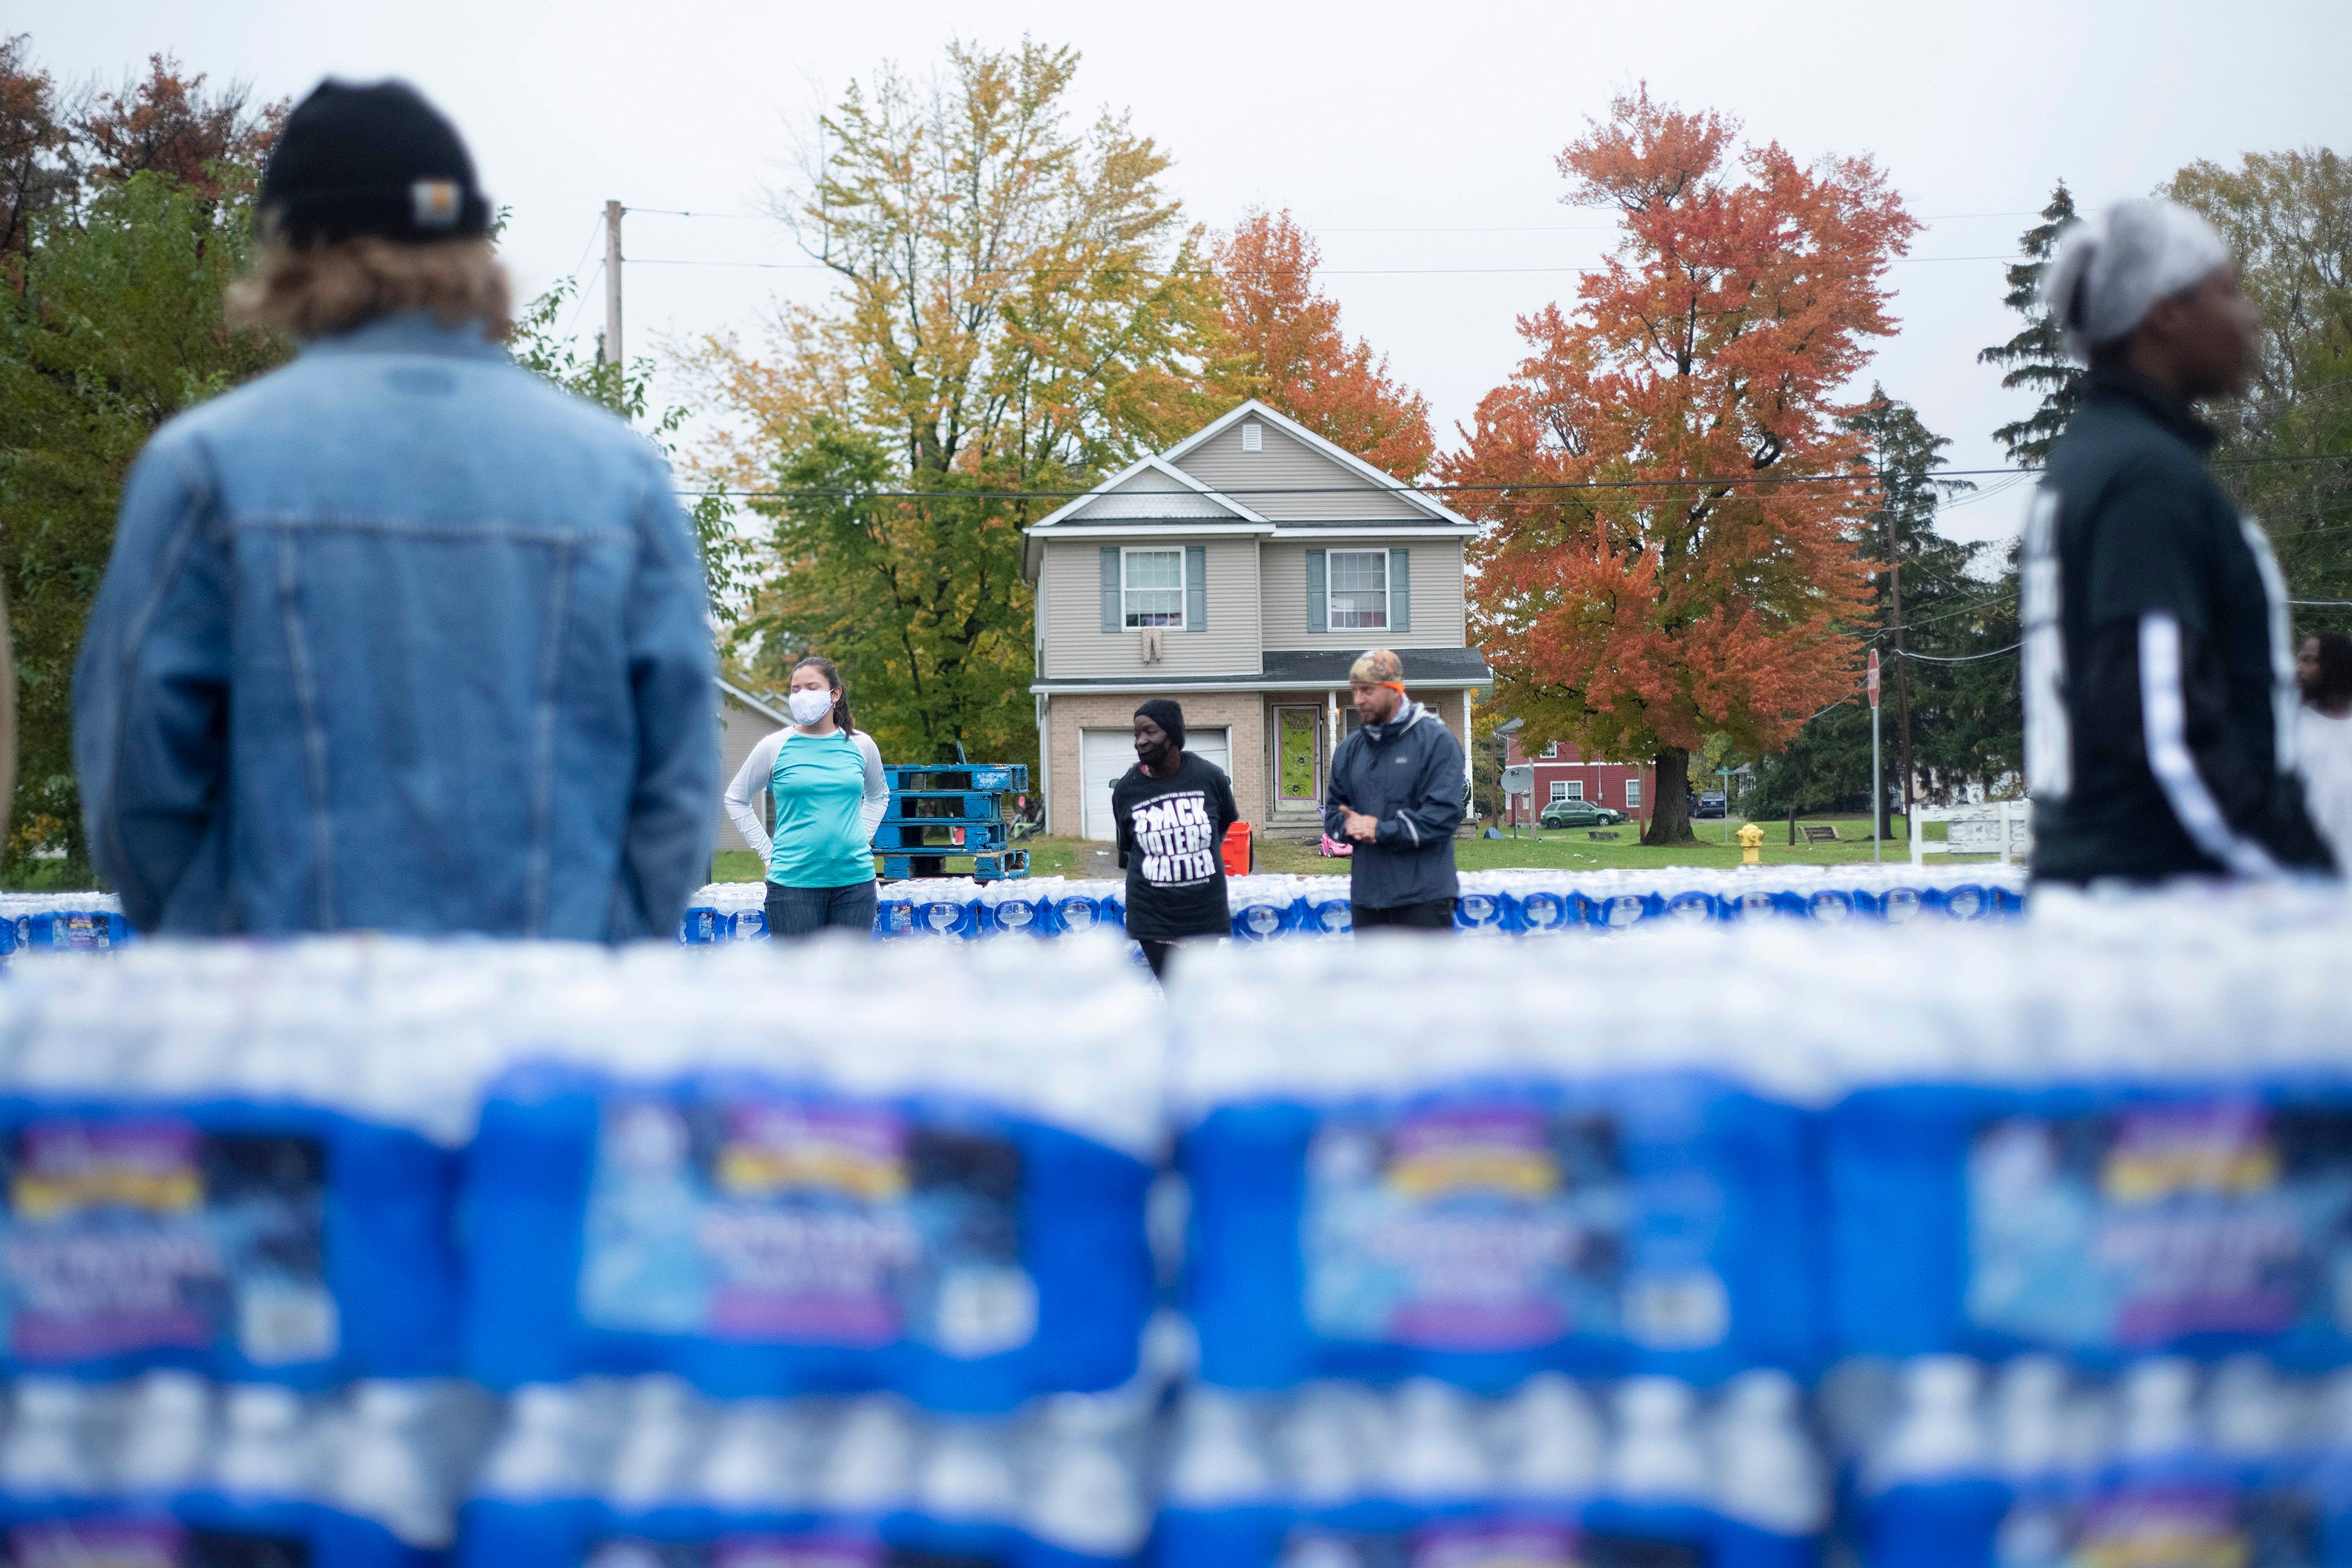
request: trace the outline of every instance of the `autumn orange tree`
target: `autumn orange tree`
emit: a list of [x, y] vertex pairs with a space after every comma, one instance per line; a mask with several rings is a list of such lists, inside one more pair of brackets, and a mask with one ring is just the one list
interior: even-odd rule
[[1864, 606], [1868, 579], [1862, 527], [1874, 496], [1851, 476], [1863, 454], [1839, 391], [1868, 360], [1868, 340], [1893, 332], [1883, 274], [1917, 227], [1869, 158], [1831, 158], [1806, 167], [1776, 143], [1737, 148], [1738, 122], [1654, 103], [1644, 89], [1622, 98], [1558, 157], [1572, 205], [1614, 208], [1625, 233], [1617, 249], [1583, 279], [1573, 309], [1551, 305], [1518, 323], [1529, 353], [1511, 379], [1481, 400], [1465, 447], [1441, 465], [1464, 505], [1489, 525], [1475, 551], [1474, 628], [1497, 674], [1497, 703], [1526, 723], [1525, 743], [1570, 741], [1590, 751], [1654, 757], [1658, 785], [1644, 843], [1687, 842], [1688, 754], [1712, 731], [1753, 752], [1776, 749], [1818, 708], [1854, 689], [1856, 647], [1840, 629]]
[[1425, 397], [1392, 380], [1386, 363], [1362, 339], [1350, 343], [1339, 325], [1339, 306], [1318, 290], [1313, 275], [1320, 261], [1319, 247], [1288, 212], [1251, 211], [1216, 247], [1213, 261], [1222, 301], [1222, 331], [1210, 377], [1213, 389], [1234, 399], [1255, 395], [1314, 431], [1402, 480], [1419, 478], [1427, 468], [1434, 447]]

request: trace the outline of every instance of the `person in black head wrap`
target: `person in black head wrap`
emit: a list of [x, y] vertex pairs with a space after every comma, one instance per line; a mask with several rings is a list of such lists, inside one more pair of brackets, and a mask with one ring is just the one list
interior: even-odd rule
[[2228, 244], [2200, 216], [2165, 201], [2132, 201], [2068, 231], [2045, 282], [2045, 300], [2073, 353], [2090, 367], [2081, 400], [2053, 452], [2026, 523], [2021, 574], [2025, 769], [2035, 814], [2034, 876], [2042, 882], [2145, 881], [2206, 874], [2257, 879], [2331, 871], [2333, 858], [2308, 819], [2296, 764], [2297, 710], [2285, 585], [2261, 527], [2241, 514], [2207, 465], [2216, 435], [2191, 405], [2243, 392], [2253, 360], [2260, 322], [2240, 290]]
[[1126, 930], [1139, 942], [1156, 977], [1162, 975], [1174, 943], [1185, 938], [1223, 936], [1231, 931], [1226, 883], [1220, 851], [1227, 828], [1240, 818], [1229, 780], [1221, 768], [1183, 749], [1185, 723], [1178, 702], [1153, 698], [1135, 710], [1133, 729], [1138, 764], [1112, 785], [1112, 808], [1120, 861], [1127, 872]]

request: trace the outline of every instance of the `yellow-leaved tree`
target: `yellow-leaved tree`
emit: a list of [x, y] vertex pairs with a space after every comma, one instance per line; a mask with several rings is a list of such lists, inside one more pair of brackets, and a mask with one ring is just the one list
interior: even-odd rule
[[755, 672], [776, 675], [803, 648], [833, 657], [852, 689], [855, 715], [892, 756], [928, 761], [952, 742], [990, 760], [1034, 759], [1030, 592], [1020, 577], [1021, 528], [1059, 503], [1005, 492], [1072, 491], [1198, 426], [1208, 414], [1201, 371], [1216, 327], [1216, 293], [1197, 232], [1160, 184], [1170, 158], [1111, 111], [1075, 125], [1066, 102], [1079, 60], [1076, 51], [1027, 42], [1002, 52], [958, 44], [928, 80], [885, 66], [820, 120], [801, 185], [778, 213], [835, 283], [821, 306], [782, 309], [764, 344], [709, 340], [698, 359], [736, 434], [716, 463], [744, 488], [772, 492], [751, 504], [769, 520], [765, 570], [738, 631]]

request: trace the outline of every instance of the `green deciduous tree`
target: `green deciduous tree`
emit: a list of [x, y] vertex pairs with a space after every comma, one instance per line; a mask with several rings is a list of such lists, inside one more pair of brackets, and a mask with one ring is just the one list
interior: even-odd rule
[[0, 149], [32, 147], [29, 176], [19, 173], [16, 188], [47, 193], [24, 212], [21, 246], [0, 289], [0, 579], [5, 587], [20, 687], [20, 762], [3, 876], [22, 883], [37, 852], [64, 850], [67, 878], [89, 876], [71, 758], [70, 673], [90, 604], [110, 552], [121, 483], [136, 453], [168, 417], [286, 357], [288, 346], [260, 333], [230, 331], [222, 315], [225, 288], [245, 265], [251, 194], [276, 110], [249, 110], [239, 89], [215, 93], [160, 58], [146, 79], [96, 102], [58, 134], [38, 120], [56, 101], [10, 85], [32, 75], [21, 56], [0, 64], [0, 110], [21, 117], [0, 125]]
[[998, 757], [1034, 756], [1030, 593], [1019, 575], [1020, 528], [1053, 504], [986, 499], [992, 491], [1074, 489], [1201, 423], [1210, 407], [1199, 374], [1216, 326], [1214, 282], [1178, 204], [1161, 187], [1168, 156], [1112, 113], [1074, 127], [1065, 102], [1079, 57], [1027, 41], [1003, 52], [956, 44], [930, 82], [884, 68], [822, 120], [804, 187], [785, 211], [805, 251], [831, 270], [836, 288], [824, 307], [782, 311], [773, 342], [760, 354], [714, 341], [699, 359], [741, 435], [716, 465], [757, 488], [799, 491], [754, 503], [774, 521], [770, 571], [743, 625], [766, 666], [816, 647], [843, 667], [862, 723], [900, 754], [929, 755], [950, 742]]
[[2021, 260], [2007, 268], [2004, 303], [2027, 323], [2006, 342], [1980, 350], [1979, 363], [2006, 366], [2001, 384], [2009, 390], [2029, 390], [2041, 395], [2038, 405], [2028, 417], [2000, 426], [1992, 434], [2006, 447], [2010, 460], [2028, 467], [2041, 468], [2063, 430], [2079, 395], [2084, 370], [2066, 357], [2055, 319], [2041, 306], [2041, 283], [2063, 230], [2077, 217], [2072, 196], [2062, 179], [2040, 216], [2042, 221], [2020, 237]]
[[[2165, 194], [2204, 213], [2228, 237], [2263, 326], [2261, 352], [2249, 396], [2215, 412], [2223, 437], [2216, 468], [2242, 505], [2267, 526], [2297, 599], [2352, 601], [2352, 164], [2331, 150], [2246, 154], [2235, 169], [2202, 161], [2179, 171]], [[2303, 624], [2352, 629], [2352, 609], [2307, 604], [2297, 610]]]

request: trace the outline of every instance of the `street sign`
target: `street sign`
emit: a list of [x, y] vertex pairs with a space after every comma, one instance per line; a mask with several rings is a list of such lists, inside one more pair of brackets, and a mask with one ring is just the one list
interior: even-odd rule
[[1880, 662], [1878, 651], [1873, 648], [1868, 655], [1866, 688], [1870, 705], [1874, 710], [1879, 706], [1881, 687]]
[[1534, 770], [1531, 764], [1517, 764], [1505, 767], [1502, 771], [1502, 787], [1506, 795], [1532, 795], [1534, 789]]

